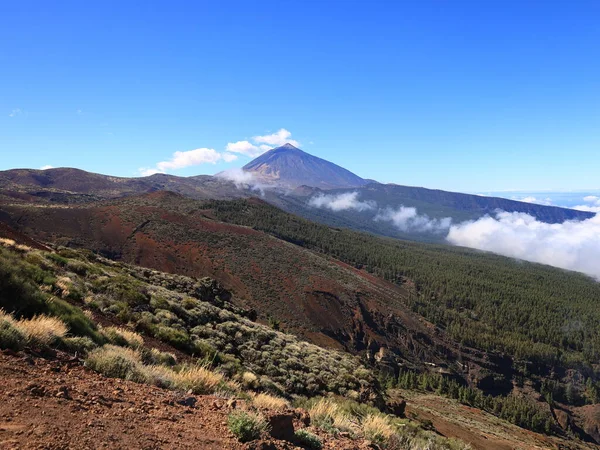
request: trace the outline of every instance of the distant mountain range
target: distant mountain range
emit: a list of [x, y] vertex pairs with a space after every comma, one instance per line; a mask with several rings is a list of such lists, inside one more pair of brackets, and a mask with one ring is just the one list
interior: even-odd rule
[[[134, 178], [117, 177], [92, 173], [72, 168], [60, 168], [44, 170], [17, 169], [0, 172], [0, 204], [14, 201], [58, 203], [84, 203], [160, 191], [170, 191], [195, 199], [229, 199], [261, 196], [266, 201], [292, 213], [332, 226], [345, 227], [392, 237], [422, 240], [440, 240], [442, 236], [413, 230], [402, 230], [389, 221], [375, 220], [379, 211], [396, 209], [402, 206], [416, 208], [418, 213], [436, 221], [449, 218], [456, 222], [476, 219], [499, 210], [527, 213], [546, 223], [558, 223], [568, 220], [581, 220], [593, 217], [593, 213], [497, 198], [389, 184], [383, 184], [364, 179], [337, 165], [309, 154], [288, 143], [262, 154], [241, 169], [251, 175], [251, 180], [240, 183], [223, 176], [211, 176], [205, 175], [185, 177], [163, 174]], [[316, 206], [311, 200], [318, 196], [334, 200], [344, 194], [367, 206], [361, 208], [347, 207], [334, 210]], [[260, 194], [256, 189], [257, 183], [264, 188]]]

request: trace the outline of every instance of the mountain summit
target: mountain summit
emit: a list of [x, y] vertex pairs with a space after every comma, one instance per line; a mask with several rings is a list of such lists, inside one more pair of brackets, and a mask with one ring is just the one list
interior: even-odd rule
[[258, 157], [243, 167], [244, 171], [251, 173], [259, 180], [266, 183], [276, 183], [280, 185], [293, 188], [299, 186], [304, 185], [326, 189], [356, 187], [365, 185], [369, 182], [351, 172], [335, 164], [305, 152], [288, 143], [282, 146], [272, 149]]

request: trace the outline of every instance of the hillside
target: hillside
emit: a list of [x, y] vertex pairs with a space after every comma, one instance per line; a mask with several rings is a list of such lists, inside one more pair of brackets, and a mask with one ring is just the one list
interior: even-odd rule
[[[253, 312], [235, 306], [229, 293], [212, 280], [183, 277], [109, 261], [90, 252], [67, 249], [35, 250], [22, 244], [24, 238], [15, 232], [16, 241], [0, 239], [0, 373], [5, 381], [0, 388], [0, 443], [16, 446], [79, 445], [110, 441], [113, 446], [131, 446], [133, 442], [154, 448], [189, 448], [353, 449], [380, 448], [416, 450], [507, 449], [516, 442], [529, 448], [585, 449], [590, 447], [559, 432], [551, 437], [530, 432], [478, 411], [418, 390], [382, 390], [367, 362], [336, 351], [323, 349], [253, 321]], [[398, 394], [408, 397], [407, 418], [403, 418], [404, 401]], [[252, 433], [248, 434], [236, 426], [242, 419]]]
[[[600, 295], [600, 285], [582, 275], [464, 249], [397, 241], [319, 225], [288, 214], [258, 200], [214, 201], [199, 202], [171, 193], [159, 192], [142, 196], [69, 207], [25, 204], [4, 206], [0, 215], [21, 231], [42, 240], [89, 249], [115, 259], [173, 273], [215, 277], [233, 292], [232, 303], [256, 312], [260, 321], [301, 336], [316, 344], [359, 354], [384, 373], [396, 375], [401, 371], [442, 373], [458, 382], [456, 390], [443, 388], [440, 392], [499, 415], [510, 406], [514, 395], [531, 399], [519, 407], [530, 412], [508, 418], [523, 426], [543, 430], [559, 412], [570, 419], [550, 426], [550, 430], [566, 429], [588, 439], [594, 425], [580, 423], [575, 408], [598, 403], [597, 355], [600, 349], [596, 334], [600, 321], [593, 299]], [[564, 329], [565, 318], [581, 327]], [[436, 386], [439, 380], [434, 378], [424, 386]], [[459, 386], [469, 388], [462, 395]]]

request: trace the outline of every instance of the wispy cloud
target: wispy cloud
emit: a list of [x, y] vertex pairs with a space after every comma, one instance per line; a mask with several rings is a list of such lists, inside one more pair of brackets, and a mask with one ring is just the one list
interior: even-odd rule
[[424, 232], [439, 233], [448, 230], [451, 224], [452, 219], [448, 217], [440, 219], [433, 219], [424, 214], [418, 214], [417, 208], [411, 207], [406, 207], [401, 205], [398, 209], [388, 208], [380, 210], [373, 220], [378, 221], [389, 221], [396, 227], [402, 231], [407, 232]]
[[313, 207], [320, 208], [329, 209], [335, 212], [346, 210], [355, 210], [359, 211], [372, 210], [376, 208], [376, 203], [369, 201], [362, 201], [358, 200], [359, 193], [355, 191], [356, 192], [348, 192], [335, 195], [319, 194], [313, 197], [309, 200], [308, 205]]
[[219, 173], [215, 176], [230, 181], [234, 183], [238, 189], [249, 189], [259, 191], [264, 195], [264, 190], [273, 187], [261, 183], [257, 180], [251, 172], [244, 171], [240, 168], [234, 168]]
[[244, 140], [228, 143], [226, 147], [226, 150], [233, 153], [237, 153], [251, 157], [255, 157], [273, 148], [289, 143], [295, 146], [300, 146], [299, 142], [291, 138], [291, 132], [283, 128], [276, 132], [276, 133], [253, 137], [249, 140]]
[[581, 221], [569, 221], [559, 224], [548, 224], [537, 220], [528, 214], [513, 212], [498, 212], [495, 217], [487, 216], [480, 219], [451, 226], [447, 238], [450, 243], [492, 252], [507, 256], [581, 272], [600, 279], [600, 215]]
[[23, 110], [19, 108], [15, 108], [7, 115], [10, 117], [15, 117], [20, 116], [24, 114], [24, 112]]
[[39, 170], [45, 170], [52, 169], [55, 167], [51, 165], [45, 165], [41, 167], [40, 166]]

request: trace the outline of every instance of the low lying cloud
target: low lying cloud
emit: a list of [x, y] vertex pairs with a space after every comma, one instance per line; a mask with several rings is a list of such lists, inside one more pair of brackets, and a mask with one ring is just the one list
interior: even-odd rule
[[373, 220], [378, 221], [388, 221], [402, 231], [441, 233], [449, 229], [452, 219], [448, 217], [440, 219], [432, 219], [423, 214], [418, 214], [417, 209], [413, 207], [400, 206], [398, 209], [388, 208], [379, 211]]
[[260, 155], [271, 149], [288, 143], [298, 147], [301, 143], [291, 138], [291, 132], [283, 128], [275, 133], [266, 135], [252, 137], [251, 140], [245, 140], [229, 143], [227, 144], [226, 149], [228, 152], [237, 153], [251, 157], [255, 157]]
[[449, 243], [493, 252], [507, 256], [581, 272], [600, 279], [600, 215], [581, 221], [569, 221], [559, 224], [548, 224], [537, 220], [528, 214], [513, 212], [497, 212], [496, 217], [486, 216], [477, 220], [451, 226], [447, 238]]
[[41, 167], [40, 166], [39, 170], [45, 170], [52, 169], [55, 167], [51, 165], [45, 165]]
[[359, 211], [372, 210], [376, 208], [376, 203], [369, 201], [362, 201], [358, 200], [359, 192], [348, 192], [343, 194], [333, 195], [320, 194], [313, 197], [309, 200], [308, 205], [313, 207], [320, 208], [329, 209], [336, 212], [350, 209]]
[[270, 186], [260, 183], [251, 172], [247, 172], [239, 168], [234, 168], [219, 173], [214, 176], [230, 181], [234, 183], [238, 189], [248, 189], [253, 190], [260, 191], [261, 195], [264, 195], [264, 190], [273, 186]]

